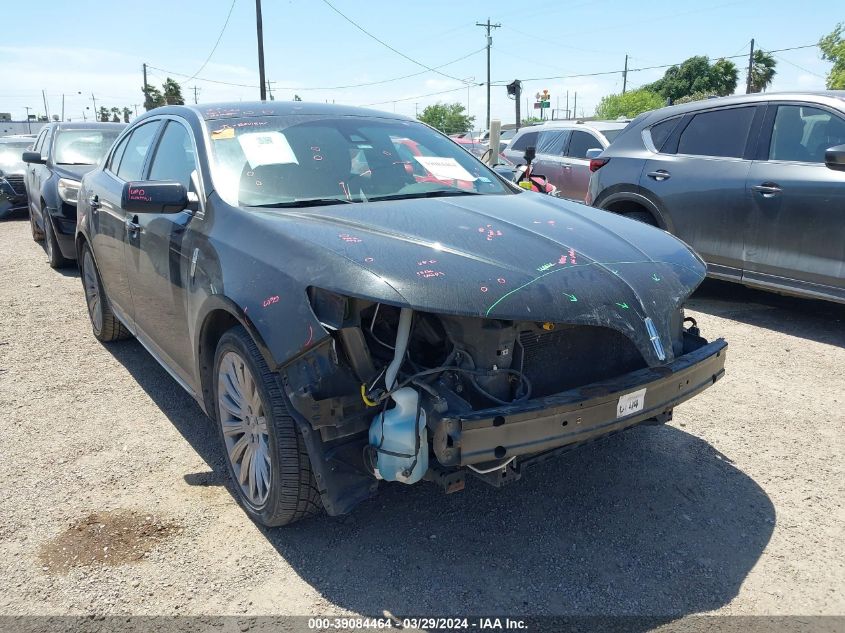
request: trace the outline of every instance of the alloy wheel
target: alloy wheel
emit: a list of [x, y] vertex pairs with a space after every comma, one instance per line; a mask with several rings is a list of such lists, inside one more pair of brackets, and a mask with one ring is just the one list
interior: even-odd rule
[[267, 501], [271, 480], [271, 464], [269, 438], [265, 408], [252, 373], [243, 359], [236, 352], [228, 351], [222, 356], [218, 369], [218, 412], [227, 454], [236, 480], [248, 502], [255, 507], [260, 507]]
[[94, 328], [97, 332], [101, 332], [103, 325], [103, 318], [101, 306], [102, 299], [100, 295], [99, 283], [94, 263], [90, 251], [86, 249], [83, 258], [83, 264], [82, 269], [84, 290], [90, 319]]

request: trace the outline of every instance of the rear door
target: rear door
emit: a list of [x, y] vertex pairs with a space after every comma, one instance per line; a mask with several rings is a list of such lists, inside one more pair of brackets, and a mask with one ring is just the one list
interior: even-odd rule
[[692, 246], [707, 261], [709, 274], [733, 278], [740, 277], [744, 259], [744, 238], [750, 226], [751, 205], [746, 189], [746, 181], [751, 164], [751, 153], [756, 146], [757, 134], [765, 106], [741, 105], [696, 112], [686, 115], [662, 145], [662, 149], [646, 162], [639, 182], [644, 194], [659, 201], [670, 231]]
[[545, 177], [560, 190], [565, 178], [565, 161], [564, 152], [571, 132], [567, 129], [548, 129], [540, 132], [537, 143], [536, 158], [532, 166], [532, 174]]
[[114, 148], [103, 171], [93, 173], [86, 181], [89, 188], [87, 203], [90, 207], [90, 222], [95, 260], [110, 302], [123, 322], [134, 331], [134, 312], [126, 266], [124, 252], [127, 235], [126, 218], [121, 206], [123, 185], [127, 182], [141, 179], [151, 144], [161, 123], [156, 119], [137, 127], [129, 134], [123, 137]]
[[744, 279], [812, 290], [814, 285], [837, 288], [839, 296], [845, 297], [845, 172], [831, 170], [825, 166], [825, 152], [828, 148], [845, 143], [845, 116], [832, 108], [802, 103], [779, 103], [770, 105], [764, 123], [758, 159], [752, 163], [747, 180], [748, 194], [752, 203], [752, 227], [746, 239], [747, 260]]
[[583, 203], [587, 193], [591, 173], [589, 169], [589, 160], [586, 156], [589, 149], [603, 149], [603, 144], [592, 132], [575, 129], [571, 134], [563, 163], [562, 194], [566, 197]]
[[[194, 384], [191, 341], [188, 330], [186, 289], [191, 260], [185, 241], [190, 223], [201, 219], [188, 209], [177, 213], [138, 213], [126, 218], [131, 229], [127, 235], [125, 255], [134, 307], [134, 316], [138, 336], [172, 369], [189, 384]], [[197, 192], [192, 180], [192, 173], [197, 170], [196, 155], [193, 134], [187, 124], [176, 118], [169, 118], [156, 143], [143, 180], [180, 182], [189, 191]]]

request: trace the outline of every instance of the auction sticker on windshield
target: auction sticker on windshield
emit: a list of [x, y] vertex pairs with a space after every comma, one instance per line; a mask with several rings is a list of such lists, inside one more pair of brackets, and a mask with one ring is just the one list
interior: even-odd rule
[[275, 131], [256, 133], [247, 133], [239, 135], [237, 139], [252, 170], [261, 165], [298, 163], [292, 148], [283, 134]]
[[451, 179], [465, 181], [473, 181], [477, 178], [473, 176], [453, 158], [449, 157], [414, 156], [415, 160], [418, 162], [436, 178], [446, 180]]
[[642, 410], [644, 405], [644, 399], [647, 389], [645, 388], [626, 394], [620, 397], [617, 406], [617, 418], [622, 418]]

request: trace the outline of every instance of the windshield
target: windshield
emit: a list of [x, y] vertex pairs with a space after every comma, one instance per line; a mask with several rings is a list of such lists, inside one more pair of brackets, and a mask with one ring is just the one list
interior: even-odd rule
[[22, 153], [33, 144], [33, 140], [16, 142], [8, 142], [0, 143], [0, 168], [5, 167], [12, 167], [21, 163]]
[[55, 141], [54, 150], [54, 162], [58, 164], [81, 164], [90, 165], [97, 164], [101, 158], [108, 150], [122, 130], [118, 129], [100, 130], [67, 130], [59, 131]]
[[237, 206], [293, 207], [409, 198], [512, 193], [491, 170], [448, 138], [417, 122], [366, 117], [306, 115], [222, 119], [209, 122], [213, 175], [217, 191], [228, 203]]

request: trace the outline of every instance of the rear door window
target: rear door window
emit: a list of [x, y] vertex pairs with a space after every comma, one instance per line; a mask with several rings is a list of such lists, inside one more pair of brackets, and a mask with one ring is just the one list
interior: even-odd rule
[[580, 159], [586, 159], [586, 154], [589, 149], [603, 149], [601, 142], [594, 136], [587, 132], [579, 130], [574, 130], [572, 135], [567, 152], [568, 157]]
[[140, 180], [146, 156], [159, 127], [159, 120], [141, 125], [133, 131], [127, 143], [116, 174], [121, 180], [126, 181]]
[[535, 146], [536, 148], [539, 132], [534, 131], [532, 132], [527, 132], [518, 137], [510, 144], [509, 149], [522, 151], [523, 150], [530, 146]]
[[562, 156], [565, 148], [569, 133], [567, 130], [551, 130], [544, 131], [539, 134], [536, 150], [538, 154], [543, 154], [555, 156]]
[[845, 143], [845, 120], [819, 108], [795, 105], [780, 105], [775, 117], [770, 146], [769, 160], [820, 163], [825, 162], [825, 153], [828, 148]]
[[664, 144], [675, 129], [683, 117], [674, 117], [660, 122], [648, 128], [652, 143], [657, 151], [660, 152]]
[[696, 114], [681, 134], [677, 154], [719, 157], [730, 157], [739, 158], [743, 156], [756, 107], [752, 106], [709, 111]]

